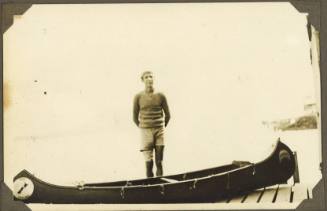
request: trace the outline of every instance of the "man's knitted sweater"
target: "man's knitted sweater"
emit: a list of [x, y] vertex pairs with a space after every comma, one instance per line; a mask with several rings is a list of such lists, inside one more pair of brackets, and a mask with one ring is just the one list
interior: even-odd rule
[[163, 93], [156, 93], [150, 92], [148, 93], [144, 91], [136, 95], [134, 99], [133, 112], [133, 119], [136, 125], [142, 128], [153, 128], [165, 126], [167, 125], [170, 119], [170, 114], [166, 98]]

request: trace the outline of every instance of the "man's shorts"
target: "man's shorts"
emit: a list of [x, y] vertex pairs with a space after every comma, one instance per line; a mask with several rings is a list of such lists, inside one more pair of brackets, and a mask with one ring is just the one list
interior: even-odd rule
[[[141, 152], [150, 153], [152, 154], [152, 152], [155, 146], [164, 146], [164, 127], [161, 127], [157, 128], [140, 128], [141, 130]], [[148, 160], [153, 156], [145, 158]]]

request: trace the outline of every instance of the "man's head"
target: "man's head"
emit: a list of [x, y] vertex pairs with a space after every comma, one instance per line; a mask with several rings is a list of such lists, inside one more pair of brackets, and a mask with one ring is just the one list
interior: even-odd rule
[[153, 73], [150, 71], [146, 71], [142, 73], [141, 78], [141, 79], [144, 83], [146, 87], [152, 87], [153, 85]]

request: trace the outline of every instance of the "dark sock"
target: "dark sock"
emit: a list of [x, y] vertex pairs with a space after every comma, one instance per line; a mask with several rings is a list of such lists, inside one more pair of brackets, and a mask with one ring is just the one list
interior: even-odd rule
[[164, 146], [156, 146], [155, 149], [155, 161], [157, 170], [156, 172], [156, 176], [162, 176], [163, 174], [163, 167], [162, 163], [163, 159]]
[[149, 161], [146, 161], [146, 175], [149, 179], [149, 177], [153, 177], [154, 176], [153, 173], [152, 168], [153, 170], [153, 160]]

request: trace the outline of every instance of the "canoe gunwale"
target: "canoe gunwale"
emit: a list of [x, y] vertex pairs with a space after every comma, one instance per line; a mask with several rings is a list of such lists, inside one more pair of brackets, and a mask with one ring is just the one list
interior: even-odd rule
[[[131, 188], [148, 187], [154, 187], [154, 186], [179, 184], [197, 181], [218, 177], [230, 174], [234, 172], [246, 169], [254, 166], [254, 164], [253, 164], [234, 169], [229, 171], [211, 175], [206, 176], [192, 179], [188, 179], [174, 182], [175, 183], [168, 182], [157, 184], [140, 185], [110, 186], [67, 186], [57, 185], [50, 183], [48, 183], [38, 178], [31, 174], [26, 170], [23, 170], [30, 175], [28, 176], [31, 177], [38, 182], [43, 184], [57, 188], [64, 189], [72, 189], [87, 190], [100, 189], [98, 190], [107, 189], [119, 189], [123, 188], [127, 189]], [[161, 177], [156, 177], [159, 178], [163, 178]]]

